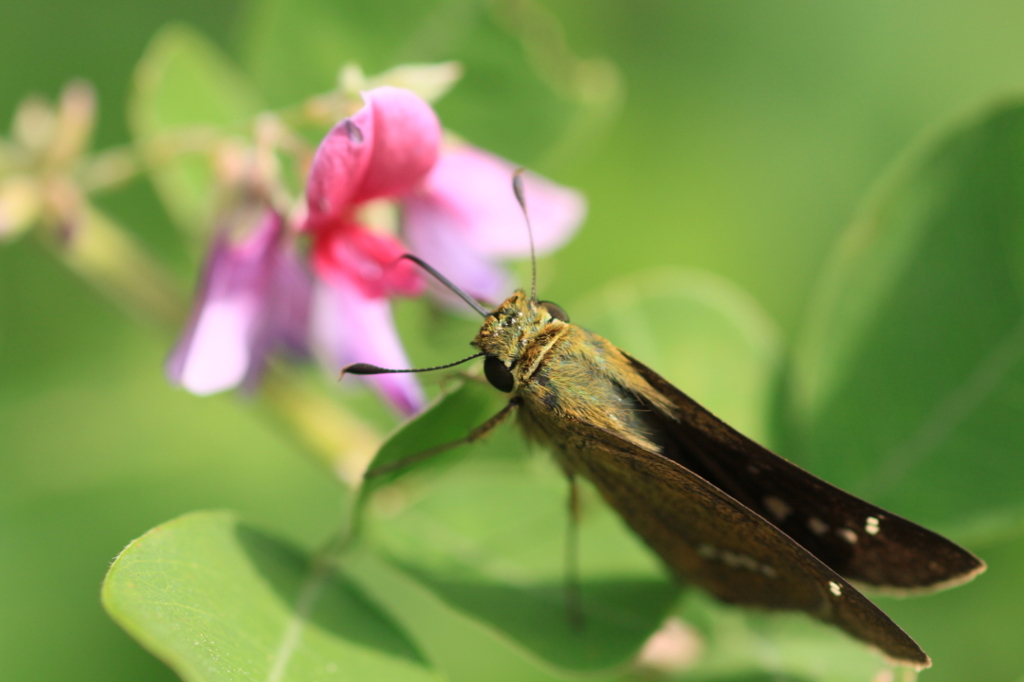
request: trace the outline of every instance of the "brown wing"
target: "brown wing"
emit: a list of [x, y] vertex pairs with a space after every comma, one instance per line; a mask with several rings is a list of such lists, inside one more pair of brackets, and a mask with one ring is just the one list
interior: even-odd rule
[[[772, 608], [804, 611], [876, 647], [894, 659], [917, 668], [929, 667], [931, 661], [919, 646], [889, 618], [836, 573], [770, 523], [709, 482], [675, 462], [581, 422], [563, 423], [555, 442], [566, 467], [588, 478], [635, 532], [647, 542], [677, 574], [728, 602]], [[544, 419], [526, 409], [523, 414], [528, 429], [544, 431]]]
[[657, 390], [670, 399], [682, 415], [679, 421], [646, 404], [665, 456], [707, 480], [773, 524], [832, 569], [848, 579], [893, 592], [931, 591], [965, 582], [984, 570], [985, 564], [974, 555], [937, 534], [872, 505], [829, 484], [767, 450], [729, 427], [648, 367], [627, 355], [637, 371]]

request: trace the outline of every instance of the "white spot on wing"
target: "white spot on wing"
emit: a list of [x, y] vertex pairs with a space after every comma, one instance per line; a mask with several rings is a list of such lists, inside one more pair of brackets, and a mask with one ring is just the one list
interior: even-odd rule
[[830, 580], [829, 585], [829, 589], [832, 594], [837, 597], [842, 595], [842, 590], [840, 585]]
[[866, 520], [865, 525], [865, 531], [871, 535], [875, 535], [879, 532], [880, 528], [880, 522], [878, 518], [873, 516], [869, 516]]
[[716, 548], [711, 545], [704, 543], [702, 543], [696, 546], [695, 550], [698, 556], [706, 560], [715, 560], [718, 555]]
[[856, 533], [852, 530], [848, 528], [839, 528], [836, 532], [841, 538], [850, 544], [856, 544], [858, 541], [858, 537]]
[[778, 497], [774, 496], [766, 496], [763, 500], [764, 505], [772, 516], [778, 521], [783, 521], [792, 513], [792, 509], [785, 501]]
[[727, 566], [734, 569], [742, 569], [761, 574], [769, 578], [775, 578], [778, 574], [775, 568], [766, 564], [762, 564], [749, 555], [739, 552], [717, 548], [707, 543], [700, 543], [693, 548], [698, 556], [708, 561], [718, 561]]
[[810, 530], [817, 535], [822, 535], [829, 530], [829, 526], [819, 518], [815, 517], [810, 517], [807, 522], [807, 525]]
[[755, 572], [759, 570], [760, 564], [750, 556], [742, 553], [723, 550], [721, 556], [723, 563], [733, 568], [741, 568]]

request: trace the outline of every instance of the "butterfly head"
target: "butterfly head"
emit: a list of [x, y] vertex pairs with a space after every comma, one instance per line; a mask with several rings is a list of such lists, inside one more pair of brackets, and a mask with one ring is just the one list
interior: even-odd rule
[[536, 301], [522, 290], [518, 290], [487, 316], [472, 345], [485, 354], [485, 374], [490, 383], [503, 392], [511, 392], [515, 386], [515, 371], [522, 356], [542, 337], [569, 322], [568, 317], [560, 307], [547, 301]]

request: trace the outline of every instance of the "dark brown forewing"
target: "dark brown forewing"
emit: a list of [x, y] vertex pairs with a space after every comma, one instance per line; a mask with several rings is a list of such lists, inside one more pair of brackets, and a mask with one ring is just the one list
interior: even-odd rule
[[838, 627], [872, 645], [898, 661], [919, 668], [931, 665], [927, 655], [906, 633], [846, 581], [777, 528], [704, 479], [676, 463], [581, 422], [567, 422], [558, 438], [566, 466], [591, 480], [606, 500], [679, 576], [702, 587], [727, 602], [772, 608], [799, 610]]
[[628, 356], [633, 365], [653, 387], [670, 399], [681, 412], [681, 422], [649, 406], [653, 430], [664, 455], [707, 480], [771, 522], [832, 569], [848, 579], [895, 592], [924, 591], [945, 588], [968, 580], [985, 569], [982, 560], [941, 536], [834, 487], [767, 450], [729, 427], [648, 367]]

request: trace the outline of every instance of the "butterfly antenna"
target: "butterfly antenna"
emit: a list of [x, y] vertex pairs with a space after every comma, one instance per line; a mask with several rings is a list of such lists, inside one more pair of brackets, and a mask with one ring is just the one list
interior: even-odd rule
[[410, 254], [405, 254], [399, 259], [406, 259], [415, 263], [425, 270], [446, 287], [461, 298], [475, 310], [485, 318], [491, 313], [478, 302], [458, 287], [434, 268], [417, 256]]
[[357, 363], [346, 366], [342, 369], [339, 378], [339, 382], [346, 374], [363, 375], [374, 375], [390, 373], [412, 373], [433, 371], [452, 367], [485, 355], [481, 352], [451, 363], [427, 368], [401, 369], [390, 369], [364, 363]]
[[517, 201], [522, 211], [525, 220], [529, 238], [531, 262], [531, 300], [537, 302], [536, 289], [537, 272], [534, 239], [525, 197], [525, 192], [522, 177], [526, 170], [521, 168], [516, 170], [513, 176], [513, 190]]

